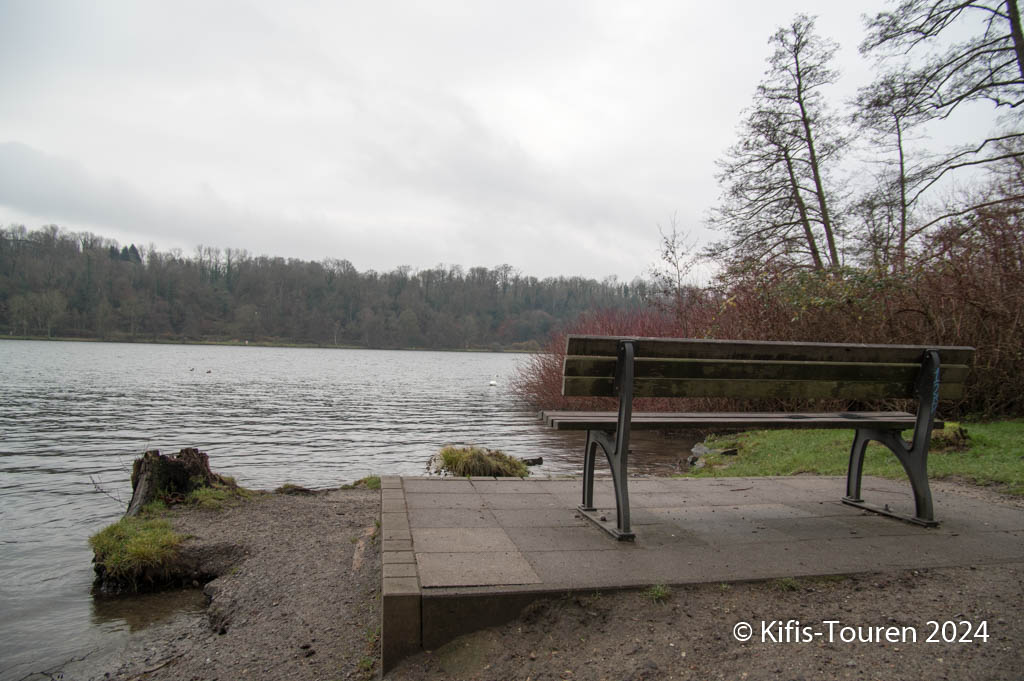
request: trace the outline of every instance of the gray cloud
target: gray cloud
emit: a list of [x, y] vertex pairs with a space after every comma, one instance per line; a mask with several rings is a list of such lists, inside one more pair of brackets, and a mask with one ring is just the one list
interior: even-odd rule
[[[35, 220], [162, 247], [229, 246], [293, 258], [342, 257], [362, 268], [428, 267], [440, 262], [474, 265], [508, 262], [531, 274], [641, 275], [657, 255], [657, 228], [674, 213], [705, 241], [701, 219], [715, 197], [714, 160], [732, 140], [734, 126], [764, 68], [769, 33], [801, 8], [799, 0], [744, 5], [726, 15], [710, 6], [671, 2], [467, 3], [201, 2], [154, 3], [120, 0], [93, 2], [0, 2], [0, 221]], [[881, 7], [881, 1], [821, 8], [820, 29], [845, 43], [848, 70], [857, 71], [858, 14]]]

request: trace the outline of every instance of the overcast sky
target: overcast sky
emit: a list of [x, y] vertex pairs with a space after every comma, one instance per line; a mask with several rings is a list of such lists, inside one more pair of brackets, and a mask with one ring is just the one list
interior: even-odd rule
[[507, 262], [527, 274], [631, 278], [645, 273], [657, 257], [658, 228], [673, 216], [704, 243], [710, 238], [700, 223], [718, 195], [714, 162], [735, 139], [736, 125], [765, 69], [769, 35], [800, 11], [819, 14], [818, 31], [839, 42], [843, 80], [833, 93], [837, 103], [870, 80], [870, 66], [855, 50], [863, 35], [861, 15], [884, 8], [883, 1], [742, 1], [727, 3], [659, 1], [348, 2], [92, 1], [0, 0], [0, 222], [35, 227], [52, 223], [133, 243], [192, 252], [197, 244], [305, 259], [346, 258], [359, 269], [428, 268], [440, 263], [492, 266]]

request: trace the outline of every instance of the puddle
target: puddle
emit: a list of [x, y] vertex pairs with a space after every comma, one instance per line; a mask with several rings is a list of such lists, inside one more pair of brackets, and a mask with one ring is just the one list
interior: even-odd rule
[[92, 623], [106, 630], [122, 630], [134, 632], [170, 618], [179, 613], [199, 613], [205, 610], [208, 600], [201, 589], [185, 589], [175, 591], [123, 596], [97, 596], [93, 598], [91, 615]]

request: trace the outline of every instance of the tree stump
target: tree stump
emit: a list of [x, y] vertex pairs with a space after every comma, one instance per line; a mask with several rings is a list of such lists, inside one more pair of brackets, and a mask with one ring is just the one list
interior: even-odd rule
[[128, 517], [137, 515], [145, 505], [161, 497], [183, 497], [198, 488], [214, 486], [236, 487], [233, 481], [210, 471], [208, 455], [194, 448], [184, 448], [174, 455], [170, 456], [160, 454], [159, 450], [148, 451], [133, 462], [132, 477], [133, 494], [125, 515]]

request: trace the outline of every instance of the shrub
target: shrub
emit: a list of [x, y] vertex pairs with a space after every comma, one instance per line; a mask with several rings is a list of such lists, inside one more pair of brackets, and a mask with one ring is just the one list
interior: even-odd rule
[[[567, 333], [607, 335], [853, 343], [971, 346], [977, 350], [962, 400], [941, 405], [942, 416], [1006, 417], [1024, 415], [1024, 227], [1013, 209], [996, 207], [977, 212], [968, 222], [954, 224], [932, 234], [904, 272], [847, 268], [836, 271], [780, 270], [759, 266], [731, 272], [713, 288], [691, 289], [667, 303], [652, 301], [648, 308], [632, 311], [594, 311], [550, 338], [544, 352], [524, 361], [512, 383], [513, 390], [531, 405], [541, 409], [613, 409], [614, 401], [562, 397], [561, 374]], [[801, 408], [797, 405], [698, 400], [636, 400], [635, 410], [736, 410]], [[819, 405], [825, 408], [851, 408], [843, 404]]]

